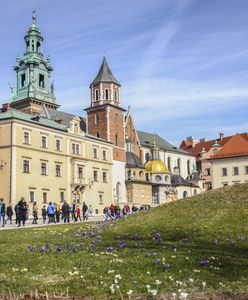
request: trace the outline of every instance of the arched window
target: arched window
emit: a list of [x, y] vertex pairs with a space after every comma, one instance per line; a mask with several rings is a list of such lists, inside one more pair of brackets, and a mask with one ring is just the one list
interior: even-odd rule
[[187, 191], [184, 191], [183, 193], [183, 197], [184, 199], [188, 197], [188, 195]]
[[181, 162], [180, 158], [178, 158], [177, 163], [177, 164], [179, 175], [181, 175]]
[[187, 160], [187, 174], [190, 175], [190, 160]]
[[139, 178], [142, 179], [144, 174], [143, 170], [142, 172], [141, 170], [139, 173]]
[[117, 128], [118, 124], [118, 114], [115, 114], [115, 125]]
[[115, 145], [118, 146], [118, 134], [116, 134], [115, 137]]
[[108, 100], [109, 98], [109, 90], [107, 89], [105, 89], [105, 99]]
[[95, 117], [95, 125], [99, 125], [99, 114], [96, 114]]
[[165, 177], [165, 182], [169, 182], [169, 176], [167, 174]]
[[150, 159], [150, 154], [147, 152], [145, 155], [145, 160], [147, 163]]
[[114, 100], [117, 101], [117, 91], [115, 89], [114, 94]]
[[39, 41], [38, 43], [37, 41], [37, 52], [40, 52], [40, 46], [41, 46]]
[[196, 195], [197, 194], [197, 190], [195, 188], [193, 194]]
[[169, 156], [167, 159], [167, 165], [170, 172], [171, 170], [171, 159]]
[[99, 99], [99, 93], [97, 89], [95, 91], [95, 101], [98, 101]]
[[100, 135], [99, 132], [98, 131], [96, 135], [99, 139]]

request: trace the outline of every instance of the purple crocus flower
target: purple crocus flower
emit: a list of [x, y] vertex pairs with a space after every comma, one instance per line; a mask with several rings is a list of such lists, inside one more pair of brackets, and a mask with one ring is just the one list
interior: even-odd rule
[[35, 250], [35, 246], [29, 245], [28, 244], [27, 250], [31, 252]]
[[155, 236], [155, 238], [160, 239], [161, 238], [161, 234], [160, 233], [156, 233]]
[[202, 266], [207, 266], [209, 264], [209, 260], [203, 260], [201, 261], [200, 261], [199, 265]]
[[61, 247], [57, 247], [56, 250], [57, 253], [61, 253], [62, 252], [62, 248]]
[[43, 252], [46, 250], [46, 247], [42, 245], [41, 247], [40, 245], [40, 251]]
[[107, 247], [106, 250], [110, 252], [113, 251], [113, 247], [111, 246]]
[[94, 237], [95, 235], [95, 234], [92, 230], [90, 233], [90, 237]]
[[121, 248], [125, 248], [127, 245], [125, 241], [123, 239], [121, 242], [120, 240], [119, 247]]
[[150, 257], [152, 255], [150, 253], [146, 253], [145, 255], [146, 257]]
[[156, 264], [158, 264], [162, 261], [161, 260], [160, 258], [156, 258], [155, 261]]
[[170, 264], [164, 264], [164, 269], [167, 269], [165, 270], [170, 269], [171, 269], [172, 265]]

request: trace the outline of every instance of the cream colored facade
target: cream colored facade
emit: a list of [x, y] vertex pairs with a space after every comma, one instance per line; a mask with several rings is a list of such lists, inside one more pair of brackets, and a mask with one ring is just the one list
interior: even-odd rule
[[214, 189], [229, 185], [244, 183], [248, 183], [248, 156], [243, 156], [239, 157], [235, 157], [216, 159], [212, 159], [211, 162], [211, 170], [213, 186]]
[[61, 205], [66, 200], [71, 203], [75, 200], [81, 204], [84, 200], [87, 205], [92, 207], [94, 213], [101, 214], [105, 205], [110, 205], [112, 201], [112, 145], [99, 139], [90, 136], [81, 131], [78, 125], [79, 120], [75, 117], [72, 121], [68, 130], [59, 130], [40, 125], [38, 120], [35, 124], [16, 119], [0, 120], [0, 160], [3, 166], [0, 171], [0, 196], [7, 202], [14, 206], [23, 196], [29, 205], [36, 200], [40, 211], [41, 207], [52, 201]]

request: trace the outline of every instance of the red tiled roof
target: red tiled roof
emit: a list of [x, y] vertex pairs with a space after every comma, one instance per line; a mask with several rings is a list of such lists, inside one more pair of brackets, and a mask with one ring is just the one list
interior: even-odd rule
[[216, 154], [212, 156], [213, 159], [218, 158], [234, 157], [243, 156], [248, 156], [248, 137], [247, 133], [246, 135], [237, 134], [233, 136], [232, 136], [226, 143]]
[[[215, 143], [217, 140], [217, 142], [222, 148], [232, 137], [236, 136], [234, 135], [232, 136], [224, 137], [222, 140], [220, 139], [213, 140], [202, 142], [197, 143], [193, 148], [192, 146], [192, 142], [191, 142], [187, 140], [182, 141], [180, 148], [191, 153], [197, 157], [195, 158], [199, 158], [200, 156], [200, 152], [202, 151], [203, 147], [207, 153]], [[246, 133], [238, 134], [240, 136], [241, 136], [248, 141], [248, 134]], [[221, 150], [218, 152], [219, 153]]]

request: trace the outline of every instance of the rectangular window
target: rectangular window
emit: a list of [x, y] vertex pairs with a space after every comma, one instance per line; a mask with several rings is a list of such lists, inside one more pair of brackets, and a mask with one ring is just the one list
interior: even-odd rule
[[80, 155], [79, 154], [79, 146], [80, 145], [76, 144], [76, 154]]
[[47, 137], [46, 136], [42, 136], [41, 141], [41, 147], [43, 148], [47, 148]]
[[30, 198], [30, 202], [34, 202], [35, 200], [35, 195], [34, 191], [30, 191], [29, 198]]
[[28, 160], [24, 160], [23, 163], [23, 173], [29, 173], [29, 161]]
[[25, 73], [23, 74], [21, 74], [21, 87], [25, 87], [25, 83], [26, 79]]
[[61, 177], [61, 165], [56, 165], [55, 171], [56, 175], [56, 177]]
[[57, 139], [56, 140], [56, 149], [57, 151], [61, 151], [61, 140]]
[[73, 142], [72, 147], [72, 154], [75, 154], [76, 152], [76, 146]]
[[222, 168], [222, 176], [227, 176], [227, 168]]
[[239, 175], [239, 168], [237, 167], [233, 167], [233, 175], [235, 176]]
[[104, 172], [102, 173], [103, 177], [103, 182], [107, 182], [107, 172]]
[[47, 192], [43, 192], [43, 203], [47, 203]]
[[97, 158], [97, 149], [95, 147], [93, 150], [93, 157], [96, 158]]
[[83, 178], [83, 169], [84, 168], [80, 167], [78, 169], [78, 178], [81, 179]]
[[65, 197], [64, 196], [64, 192], [62, 192], [64, 191], [60, 192], [60, 202], [64, 202]]
[[24, 132], [24, 139], [23, 143], [25, 144], [29, 144], [29, 132]]
[[206, 171], [206, 175], [209, 176], [211, 175], [210, 168], [207, 168]]
[[98, 172], [96, 171], [93, 172], [94, 181], [97, 182], [98, 180]]
[[47, 167], [46, 163], [41, 163], [41, 175], [47, 175]]
[[245, 166], [245, 173], [247, 176], [248, 172], [248, 166]]
[[39, 74], [39, 87], [40, 87], [44, 88], [45, 86], [44, 75], [43, 74]]
[[99, 203], [102, 204], [103, 204], [103, 194], [99, 194]]
[[106, 157], [106, 151], [104, 149], [103, 154], [103, 160], [104, 160], [108, 159]]
[[228, 183], [223, 183], [223, 187], [228, 186]]

